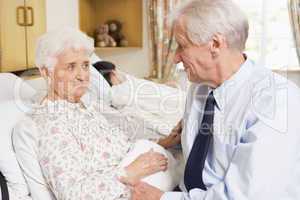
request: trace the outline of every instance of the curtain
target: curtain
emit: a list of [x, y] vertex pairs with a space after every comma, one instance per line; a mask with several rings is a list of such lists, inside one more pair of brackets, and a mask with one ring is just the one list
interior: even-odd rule
[[293, 35], [294, 37], [295, 45], [298, 57], [299, 63], [300, 61], [300, 0], [288, 0], [288, 5], [290, 20], [292, 28]]
[[173, 33], [172, 27], [168, 27], [168, 16], [170, 13], [181, 0], [147, 0], [148, 4], [147, 6], [148, 10], [148, 27], [150, 39], [149, 42], [151, 60], [150, 79], [155, 79], [162, 82], [170, 80], [174, 75], [176, 70], [173, 61], [175, 51], [177, 47]]

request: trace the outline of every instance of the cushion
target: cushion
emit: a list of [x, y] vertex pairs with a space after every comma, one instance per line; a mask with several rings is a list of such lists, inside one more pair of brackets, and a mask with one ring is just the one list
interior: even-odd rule
[[169, 135], [174, 126], [175, 126], [182, 117], [184, 112], [185, 102], [186, 93], [179, 89], [170, 87], [163, 84], [160, 84], [150, 81], [133, 77], [134, 76], [127, 75], [125, 80], [122, 84], [114, 85], [111, 89], [111, 104], [116, 108], [128, 115], [143, 119], [147, 128], [155, 131], [163, 135]]
[[37, 77], [39, 78], [29, 79], [24, 81], [31, 86], [31, 87], [35, 89], [36, 93], [35, 95], [30, 98], [31, 102], [39, 102], [46, 96], [47, 92], [47, 84], [44, 78], [42, 77]]
[[0, 105], [1, 112], [0, 121], [1, 132], [0, 137], [0, 170], [6, 178], [10, 195], [10, 196], [14, 195], [21, 196], [27, 196], [29, 193], [26, 183], [21, 170], [16, 159], [14, 151], [12, 147], [12, 143], [11, 136], [12, 130], [17, 121], [22, 118], [24, 114], [23, 110], [16, 105], [14, 101], [8, 101], [6, 102], [1, 102]]
[[178, 172], [179, 163], [175, 160], [171, 153], [170, 153], [164, 149], [164, 148], [157, 144], [153, 142], [146, 140], [138, 140], [135, 144], [131, 151], [130, 151], [121, 163], [123, 167], [127, 166], [136, 159], [139, 155], [148, 151], [152, 149], [156, 152], [158, 152], [164, 155], [168, 158], [168, 169], [165, 171], [156, 173], [144, 178], [145, 179], [141, 180], [149, 184], [162, 190], [163, 191], [172, 191], [179, 183], [180, 179], [180, 175]]
[[11, 73], [0, 73], [0, 83], [1, 87], [0, 98], [0, 102], [5, 101], [16, 100], [19, 104], [21, 100], [22, 101], [27, 100], [31, 97], [36, 93], [34, 89], [31, 87], [21, 79], [15, 75]]
[[28, 85], [21, 79], [16, 76], [12, 74], [6, 73], [0, 73], [0, 83], [2, 86], [0, 96], [0, 108], [1, 112], [0, 117], [0, 125], [1, 129], [0, 138], [0, 170], [3, 174], [8, 182], [8, 187], [11, 197], [18, 196], [18, 198], [22, 198], [29, 194], [28, 189], [26, 183], [15, 156], [12, 146], [11, 136], [12, 130], [17, 121], [24, 116], [24, 113], [31, 109], [26, 102], [31, 97], [35, 94], [35, 90]]

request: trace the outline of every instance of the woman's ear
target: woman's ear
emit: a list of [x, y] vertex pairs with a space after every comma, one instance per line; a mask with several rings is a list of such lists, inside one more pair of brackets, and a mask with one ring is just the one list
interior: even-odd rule
[[49, 76], [49, 72], [48, 68], [44, 67], [43, 67], [39, 68], [39, 69], [41, 76], [45, 78], [46, 80]]

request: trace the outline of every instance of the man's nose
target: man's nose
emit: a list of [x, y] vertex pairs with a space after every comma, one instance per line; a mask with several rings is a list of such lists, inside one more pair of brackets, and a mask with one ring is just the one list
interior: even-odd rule
[[177, 63], [181, 62], [181, 57], [177, 50], [176, 51], [173, 61], [175, 64], [179, 64]]

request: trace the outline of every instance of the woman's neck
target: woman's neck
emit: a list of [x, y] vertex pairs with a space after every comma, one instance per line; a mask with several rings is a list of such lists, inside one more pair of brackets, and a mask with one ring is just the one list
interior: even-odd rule
[[58, 95], [60, 94], [54, 90], [52, 90], [50, 89], [45, 98], [46, 99], [50, 100], [51, 101], [61, 100], [65, 100], [71, 103], [78, 103], [82, 102], [80, 100], [80, 98], [73, 98], [65, 96]]

